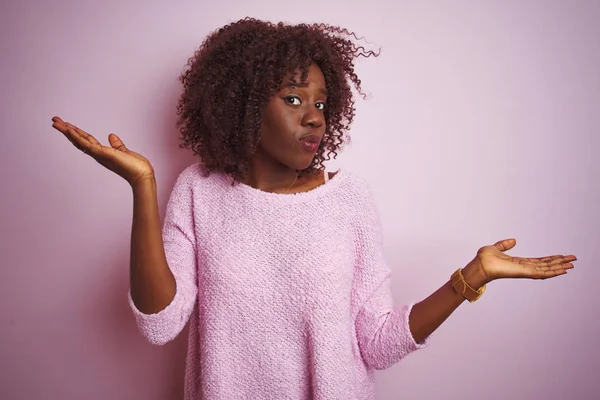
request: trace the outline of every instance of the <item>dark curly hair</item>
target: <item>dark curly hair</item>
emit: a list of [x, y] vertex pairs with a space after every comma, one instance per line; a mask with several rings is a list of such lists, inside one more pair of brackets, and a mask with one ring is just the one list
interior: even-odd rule
[[326, 130], [325, 135], [311, 165], [300, 173], [304, 175], [323, 168], [323, 162], [336, 157], [344, 141], [344, 136], [353, 119], [355, 111], [350, 81], [361, 95], [361, 83], [354, 70], [354, 60], [359, 57], [379, 56], [354, 43], [352, 39], [361, 40], [355, 34], [343, 28], [321, 24], [309, 24], [290, 25], [282, 23], [274, 24], [250, 18], [246, 18], [225, 26], [210, 34], [190, 59], [180, 79], [183, 84], [184, 91], [177, 105], [178, 127], [182, 136], [180, 147], [191, 149], [195, 155], [199, 155], [202, 166], [206, 174], [216, 171], [226, 172], [236, 181], [242, 181], [248, 168], [249, 161], [259, 142], [263, 112], [269, 99], [278, 91], [284, 76], [299, 69], [302, 74], [301, 80], [306, 80], [310, 63], [318, 64], [324, 75], [328, 93], [328, 105], [325, 111]]

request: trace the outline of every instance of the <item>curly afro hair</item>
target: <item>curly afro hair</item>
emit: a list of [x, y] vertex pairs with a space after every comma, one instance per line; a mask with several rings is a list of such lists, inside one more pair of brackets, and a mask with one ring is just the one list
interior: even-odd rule
[[311, 63], [318, 64], [324, 75], [328, 93], [328, 105], [325, 111], [326, 130], [325, 135], [311, 165], [300, 174], [304, 175], [323, 168], [323, 162], [336, 157], [344, 142], [344, 137], [353, 119], [355, 111], [350, 82], [361, 95], [361, 83], [354, 70], [354, 60], [359, 58], [379, 55], [353, 43], [352, 39], [360, 40], [355, 34], [342, 28], [321, 24], [308, 24], [290, 25], [282, 23], [274, 24], [250, 18], [246, 18], [225, 26], [210, 34], [189, 60], [180, 78], [184, 91], [177, 105], [178, 127], [182, 136], [180, 147], [190, 149], [199, 157], [205, 174], [218, 171], [229, 174], [235, 182], [243, 180], [248, 168], [249, 161], [259, 142], [263, 112], [268, 101], [279, 90], [283, 77], [300, 69], [304, 81]]

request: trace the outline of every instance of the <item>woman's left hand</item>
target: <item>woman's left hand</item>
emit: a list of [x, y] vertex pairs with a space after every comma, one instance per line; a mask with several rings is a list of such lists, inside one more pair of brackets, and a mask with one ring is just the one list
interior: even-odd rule
[[515, 257], [505, 254], [504, 252], [513, 248], [516, 244], [516, 239], [508, 239], [497, 242], [494, 245], [482, 247], [478, 252], [472, 263], [480, 269], [485, 276], [487, 282], [497, 279], [512, 278], [547, 279], [566, 274], [568, 270], [574, 268], [573, 262], [578, 259], [573, 255], [557, 255], [535, 258], [529, 258]]

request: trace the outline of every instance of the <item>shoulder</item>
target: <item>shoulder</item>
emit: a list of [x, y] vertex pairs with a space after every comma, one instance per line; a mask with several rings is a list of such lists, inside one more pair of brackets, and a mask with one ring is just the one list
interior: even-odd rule
[[379, 208], [377, 205], [373, 189], [370, 183], [364, 178], [357, 174], [345, 172], [346, 176], [346, 181], [345, 194], [346, 200], [345, 202], [350, 209], [350, 213], [357, 229], [360, 232], [375, 232], [377, 235], [380, 230], [381, 222]]
[[336, 189], [332, 194], [334, 198], [336, 212], [344, 214], [348, 216], [360, 225], [367, 223], [371, 223], [378, 220], [378, 210], [373, 193], [372, 188], [368, 181], [358, 174], [345, 170], [338, 172], [332, 181], [338, 180]]
[[200, 163], [195, 163], [188, 166], [182, 170], [178, 176], [176, 181], [176, 185], [190, 185], [200, 181], [206, 177], [201, 167]]
[[[372, 189], [371, 185], [369, 184], [367, 180], [355, 173], [347, 171], [343, 171], [343, 189], [344, 194], [350, 199], [353, 199], [364, 205], [365, 200], [366, 202], [371, 203], [373, 198]], [[339, 171], [333, 174], [340, 174]]]
[[203, 169], [200, 163], [194, 163], [183, 169], [179, 174], [171, 190], [170, 198], [175, 201], [183, 203], [196, 204], [204, 203], [209, 200], [227, 190], [231, 184], [223, 174], [216, 173], [206, 174]]
[[177, 178], [173, 190], [181, 188], [187, 190], [192, 190], [198, 188], [204, 190], [224, 184], [226, 179], [222, 176], [223, 174], [216, 173], [206, 174], [200, 163], [194, 163], [182, 170]]

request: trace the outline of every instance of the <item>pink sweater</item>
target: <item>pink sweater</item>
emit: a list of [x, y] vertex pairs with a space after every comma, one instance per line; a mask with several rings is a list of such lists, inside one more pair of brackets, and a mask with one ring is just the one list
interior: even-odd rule
[[387, 368], [424, 344], [417, 344], [410, 333], [408, 319], [412, 304], [394, 308], [390, 288], [390, 271], [382, 256], [381, 230], [375, 205], [366, 185], [353, 175], [340, 170], [329, 182], [308, 192], [293, 194], [276, 194], [264, 192], [243, 184], [233, 186], [226, 176], [217, 173], [204, 178], [197, 163], [183, 171], [177, 180], [168, 203], [163, 232], [167, 261], [177, 281], [177, 292], [171, 304], [157, 314], [143, 315], [128, 297], [140, 330], [151, 343], [162, 344], [174, 339], [190, 320], [185, 385], [185, 399], [305, 399], [326, 400], [373, 399], [375, 395], [374, 370]]

